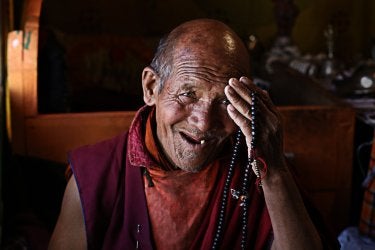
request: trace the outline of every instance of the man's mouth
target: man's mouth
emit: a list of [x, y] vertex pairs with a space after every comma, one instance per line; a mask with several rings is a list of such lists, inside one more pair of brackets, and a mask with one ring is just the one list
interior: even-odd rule
[[181, 137], [186, 141], [191, 144], [196, 145], [204, 145], [209, 141], [208, 138], [202, 137], [196, 137], [191, 135], [185, 134], [187, 133], [180, 132]]

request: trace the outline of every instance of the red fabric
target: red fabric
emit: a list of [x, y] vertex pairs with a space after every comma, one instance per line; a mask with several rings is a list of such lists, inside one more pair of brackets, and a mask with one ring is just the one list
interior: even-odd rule
[[371, 155], [367, 177], [365, 179], [363, 185], [365, 189], [364, 194], [360, 219], [359, 224], [359, 230], [361, 234], [366, 235], [372, 238], [375, 238], [375, 144], [372, 145]]
[[189, 249], [190, 244], [194, 239], [203, 219], [206, 215], [209, 202], [215, 191], [215, 186], [220, 166], [218, 160], [206, 167], [201, 171], [197, 173], [191, 173], [184, 171], [174, 169], [161, 152], [156, 141], [153, 129], [152, 122], [154, 118], [154, 109], [150, 114], [147, 120], [145, 135], [145, 144], [148, 150], [155, 160], [158, 166], [149, 166], [148, 170], [153, 182], [154, 186], [150, 187], [145, 180], [145, 190], [147, 203], [153, 234], [155, 245], [157, 249]]
[[216, 199], [220, 194], [215, 193], [215, 186], [219, 170], [219, 163], [217, 160], [216, 163], [205, 169], [197, 173], [191, 173], [184, 171], [166, 171], [155, 168], [149, 168], [150, 174], [155, 186], [149, 187], [145, 182], [145, 190], [147, 203], [155, 244], [157, 249], [189, 249], [192, 241], [194, 240], [201, 225], [202, 220], [212, 212], [207, 209], [212, 199]]
[[[221, 200], [222, 192], [227, 174], [227, 167], [229, 166], [230, 148], [226, 148], [226, 156], [222, 156], [198, 173], [190, 173], [180, 170], [175, 170], [161, 153], [153, 132], [154, 110], [152, 110], [147, 120], [145, 132], [145, 146], [155, 162], [147, 166], [155, 186], [150, 188], [145, 181], [145, 191], [155, 243], [158, 249], [207, 249], [211, 248], [218, 218], [218, 210]], [[248, 224], [250, 239], [248, 246], [252, 249], [263, 249], [269, 244], [271, 227], [269, 216], [262, 197], [257, 190], [255, 182], [255, 176], [253, 176], [249, 192], [251, 199]], [[230, 197], [228, 201], [226, 223], [228, 227], [223, 240], [223, 249], [239, 249], [241, 236], [240, 225], [242, 211], [238, 201]], [[240, 177], [240, 166], [237, 166], [231, 187], [238, 190], [242, 181]]]
[[[131, 249], [139, 243], [141, 249], [151, 249], [152, 241], [149, 236], [156, 230], [163, 230], [154, 225], [150, 229], [147, 213], [146, 198], [143, 180], [140, 174], [143, 167], [149, 168], [157, 165], [145, 145], [145, 124], [151, 109], [145, 106], [137, 114], [129, 131], [128, 137], [122, 136], [91, 146], [72, 151], [70, 161], [78, 186], [81, 197], [87, 233], [89, 249]], [[226, 159], [220, 159], [219, 166], [206, 171], [213, 171], [212, 177], [215, 184], [207, 196], [207, 203], [202, 211], [203, 215], [192, 240], [186, 249], [211, 249], [218, 218], [219, 206], [229, 164], [229, 158]], [[248, 224], [249, 237], [248, 242], [248, 249], [267, 249], [272, 229], [270, 220], [263, 197], [257, 190], [255, 184], [255, 178], [251, 178], [251, 183], [248, 193], [250, 197]], [[224, 227], [222, 249], [239, 249], [241, 237], [241, 208], [238, 200], [228, 197]], [[230, 187], [239, 190], [242, 182], [240, 163], [235, 169], [233, 179]], [[175, 190], [177, 183], [172, 182], [169, 188]], [[139, 233], [136, 225], [140, 225], [141, 229]], [[179, 199], [173, 202], [178, 203]]]

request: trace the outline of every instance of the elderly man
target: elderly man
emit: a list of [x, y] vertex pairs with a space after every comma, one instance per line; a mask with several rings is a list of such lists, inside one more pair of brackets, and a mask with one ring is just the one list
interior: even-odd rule
[[322, 249], [325, 242], [319, 234], [306, 209], [298, 189], [288, 169], [283, 153], [279, 114], [266, 92], [256, 87], [249, 78], [249, 60], [247, 51], [239, 37], [226, 25], [218, 21], [207, 19], [200, 19], [184, 23], [172, 31], [160, 44], [151, 65], [143, 70], [142, 76], [144, 107], [139, 110], [128, 132], [113, 139], [72, 151], [69, 159], [74, 178], [70, 178], [65, 193], [59, 218], [50, 243], [50, 249], [262, 249]]

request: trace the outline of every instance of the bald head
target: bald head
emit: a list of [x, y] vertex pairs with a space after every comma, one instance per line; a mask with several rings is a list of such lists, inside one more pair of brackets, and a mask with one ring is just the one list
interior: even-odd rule
[[209, 59], [219, 65], [232, 77], [239, 77], [243, 75], [248, 75], [249, 71], [249, 60], [247, 50], [242, 41], [234, 31], [222, 22], [211, 19], [198, 19], [183, 23], [170, 32], [160, 43], [151, 65], [161, 79], [161, 85], [166, 80], [173, 71], [173, 65], [178, 61], [197, 59], [203, 61]]

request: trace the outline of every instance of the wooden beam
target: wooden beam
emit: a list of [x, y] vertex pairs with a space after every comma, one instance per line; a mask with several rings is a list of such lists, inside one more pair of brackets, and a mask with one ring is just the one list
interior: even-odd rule
[[41, 12], [42, 0], [25, 0], [24, 5], [22, 16], [22, 24], [24, 25], [29, 22], [35, 20], [39, 20], [40, 14]]
[[64, 163], [67, 163], [67, 153], [74, 148], [87, 144], [91, 144], [104, 139], [112, 137], [128, 130], [134, 116], [135, 112], [107, 112], [95, 113], [88, 113], [77, 114], [72, 113], [68, 114], [39, 115], [26, 120], [27, 142], [27, 155]]
[[24, 102], [25, 116], [29, 117], [34, 116], [38, 114], [37, 95], [37, 69], [38, 47], [39, 19], [41, 7], [41, 0], [31, 0], [26, 3], [25, 8], [24, 16], [25, 20], [24, 28], [23, 53], [23, 80], [25, 93], [28, 93], [24, 97]]
[[23, 74], [22, 47], [23, 35], [23, 31], [13, 31], [8, 34], [7, 47], [7, 85], [9, 96], [10, 114], [8, 114], [10, 122], [9, 131], [8, 132], [12, 147], [13, 152], [17, 154], [26, 154], [25, 141], [25, 124], [24, 101]]

